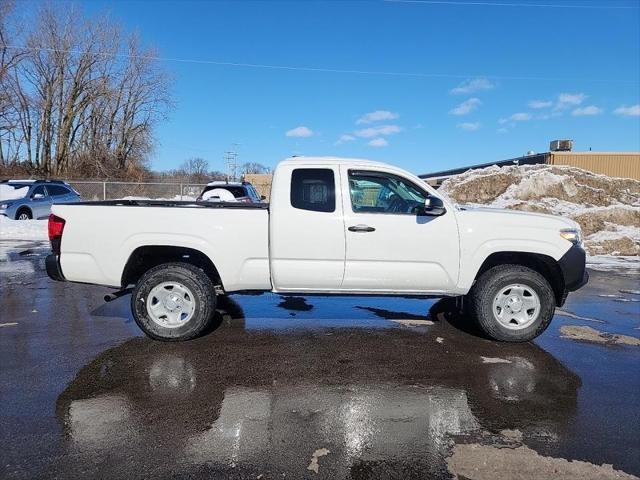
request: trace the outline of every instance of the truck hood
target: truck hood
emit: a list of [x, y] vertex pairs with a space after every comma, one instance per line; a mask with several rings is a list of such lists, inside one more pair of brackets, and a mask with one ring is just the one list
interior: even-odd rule
[[512, 225], [533, 226], [538, 226], [542, 228], [552, 228], [565, 229], [569, 228], [576, 229], [580, 229], [579, 225], [574, 221], [565, 217], [539, 213], [525, 212], [500, 208], [486, 207], [471, 205], [459, 205], [460, 212], [463, 217], [473, 216], [474, 218], [483, 217], [488, 222], [496, 222], [507, 223]]

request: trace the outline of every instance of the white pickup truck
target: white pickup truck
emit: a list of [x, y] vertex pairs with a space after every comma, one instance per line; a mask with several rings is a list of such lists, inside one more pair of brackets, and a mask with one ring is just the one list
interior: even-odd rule
[[292, 158], [279, 163], [273, 178], [270, 204], [148, 201], [132, 200], [88, 202], [53, 206], [48, 228], [53, 252], [46, 260], [46, 269], [51, 279], [105, 285], [132, 292], [131, 305], [136, 324], [151, 338], [169, 341], [190, 339], [204, 333], [213, 321], [217, 297], [232, 292], [261, 291], [306, 294], [375, 294], [440, 296], [465, 296], [466, 311], [488, 337], [503, 341], [529, 341], [545, 331], [557, 307], [563, 304], [567, 294], [588, 282], [579, 226], [571, 220], [553, 216], [494, 209], [464, 208], [451, 203], [419, 178], [394, 166], [364, 160], [328, 158]]

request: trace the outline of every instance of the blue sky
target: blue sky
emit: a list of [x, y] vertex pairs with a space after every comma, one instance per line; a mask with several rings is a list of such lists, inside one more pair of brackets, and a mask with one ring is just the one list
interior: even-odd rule
[[419, 75], [391, 75], [246, 67], [162, 60], [174, 79], [175, 109], [157, 131], [158, 145], [152, 159], [153, 168], [173, 169], [190, 156], [206, 157], [213, 168], [223, 169], [222, 153], [237, 142], [241, 162], [252, 161], [271, 166], [291, 154], [354, 156], [386, 161], [419, 173], [518, 156], [530, 150], [545, 151], [551, 139], [574, 138], [576, 150], [621, 151], [640, 150], [640, 3], [636, 0], [510, 1], [510, 6], [494, 5], [506, 0], [481, 2], [399, 2], [371, 1], [281, 2], [93, 1], [82, 4], [89, 15], [111, 15], [131, 31], [137, 31], [145, 42], [156, 47], [161, 57], [250, 64]]

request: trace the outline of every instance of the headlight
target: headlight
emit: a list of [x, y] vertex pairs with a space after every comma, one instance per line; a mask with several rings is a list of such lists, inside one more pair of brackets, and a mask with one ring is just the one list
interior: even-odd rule
[[0, 204], [0, 209], [4, 210], [8, 208], [9, 208], [10, 204], [11, 203], [4, 203]]
[[582, 245], [582, 237], [580, 229], [564, 229], [560, 231], [560, 236], [565, 239], [569, 241], [575, 245]]

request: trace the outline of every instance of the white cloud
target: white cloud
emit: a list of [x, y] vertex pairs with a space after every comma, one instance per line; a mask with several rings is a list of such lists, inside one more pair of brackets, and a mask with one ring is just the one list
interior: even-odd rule
[[397, 119], [399, 116], [399, 114], [393, 112], [382, 110], [379, 110], [367, 113], [360, 117], [356, 122], [356, 124], [368, 124], [380, 121]]
[[552, 106], [553, 105], [553, 101], [540, 100], [533, 100], [528, 103], [529, 107], [533, 109], [539, 109], [548, 108]]
[[312, 130], [305, 126], [299, 126], [297, 127], [292, 129], [286, 132], [286, 136], [289, 137], [296, 137], [305, 138], [310, 137], [314, 135], [314, 133]]
[[473, 97], [463, 102], [456, 107], [449, 111], [450, 114], [459, 116], [468, 114], [479, 107], [483, 103], [477, 98]]
[[386, 139], [382, 138], [377, 138], [368, 142], [368, 145], [374, 147], [378, 148], [380, 147], [384, 147], [388, 146], [388, 142]]
[[575, 116], [590, 116], [597, 115], [601, 113], [602, 113], [602, 109], [598, 107], [593, 105], [577, 108], [572, 111], [572, 115]]
[[500, 127], [502, 128], [497, 129], [497, 133], [502, 134], [504, 134], [508, 132], [508, 129], [504, 127]]
[[458, 85], [458, 86], [450, 90], [450, 94], [468, 94], [480, 91], [488, 90], [493, 89], [495, 85], [485, 78], [477, 78], [473, 79], [466, 80]]
[[517, 122], [522, 121], [526, 121], [530, 120], [533, 116], [529, 113], [525, 112], [519, 112], [514, 114], [509, 117], [499, 119], [499, 124], [504, 124]]
[[615, 109], [613, 113], [617, 115], [634, 117], [636, 116], [640, 116], [640, 103], [635, 105], [629, 106], [623, 105]]
[[558, 95], [558, 99], [556, 104], [554, 108], [558, 110], [564, 109], [580, 105], [587, 97], [587, 95], [580, 93], [573, 94], [567, 93], [562, 93]]
[[354, 141], [357, 139], [353, 136], [348, 134], [344, 134], [339, 137], [339, 138], [335, 143], [335, 145], [339, 145], [350, 142]]
[[402, 130], [400, 126], [394, 125], [380, 125], [382, 126], [370, 127], [365, 129], [359, 130], [354, 133], [357, 137], [368, 138], [394, 134], [398, 133]]
[[459, 124], [458, 123], [457, 127], [463, 130], [468, 131], [475, 131], [479, 129], [481, 125], [479, 122], [464, 122]]

